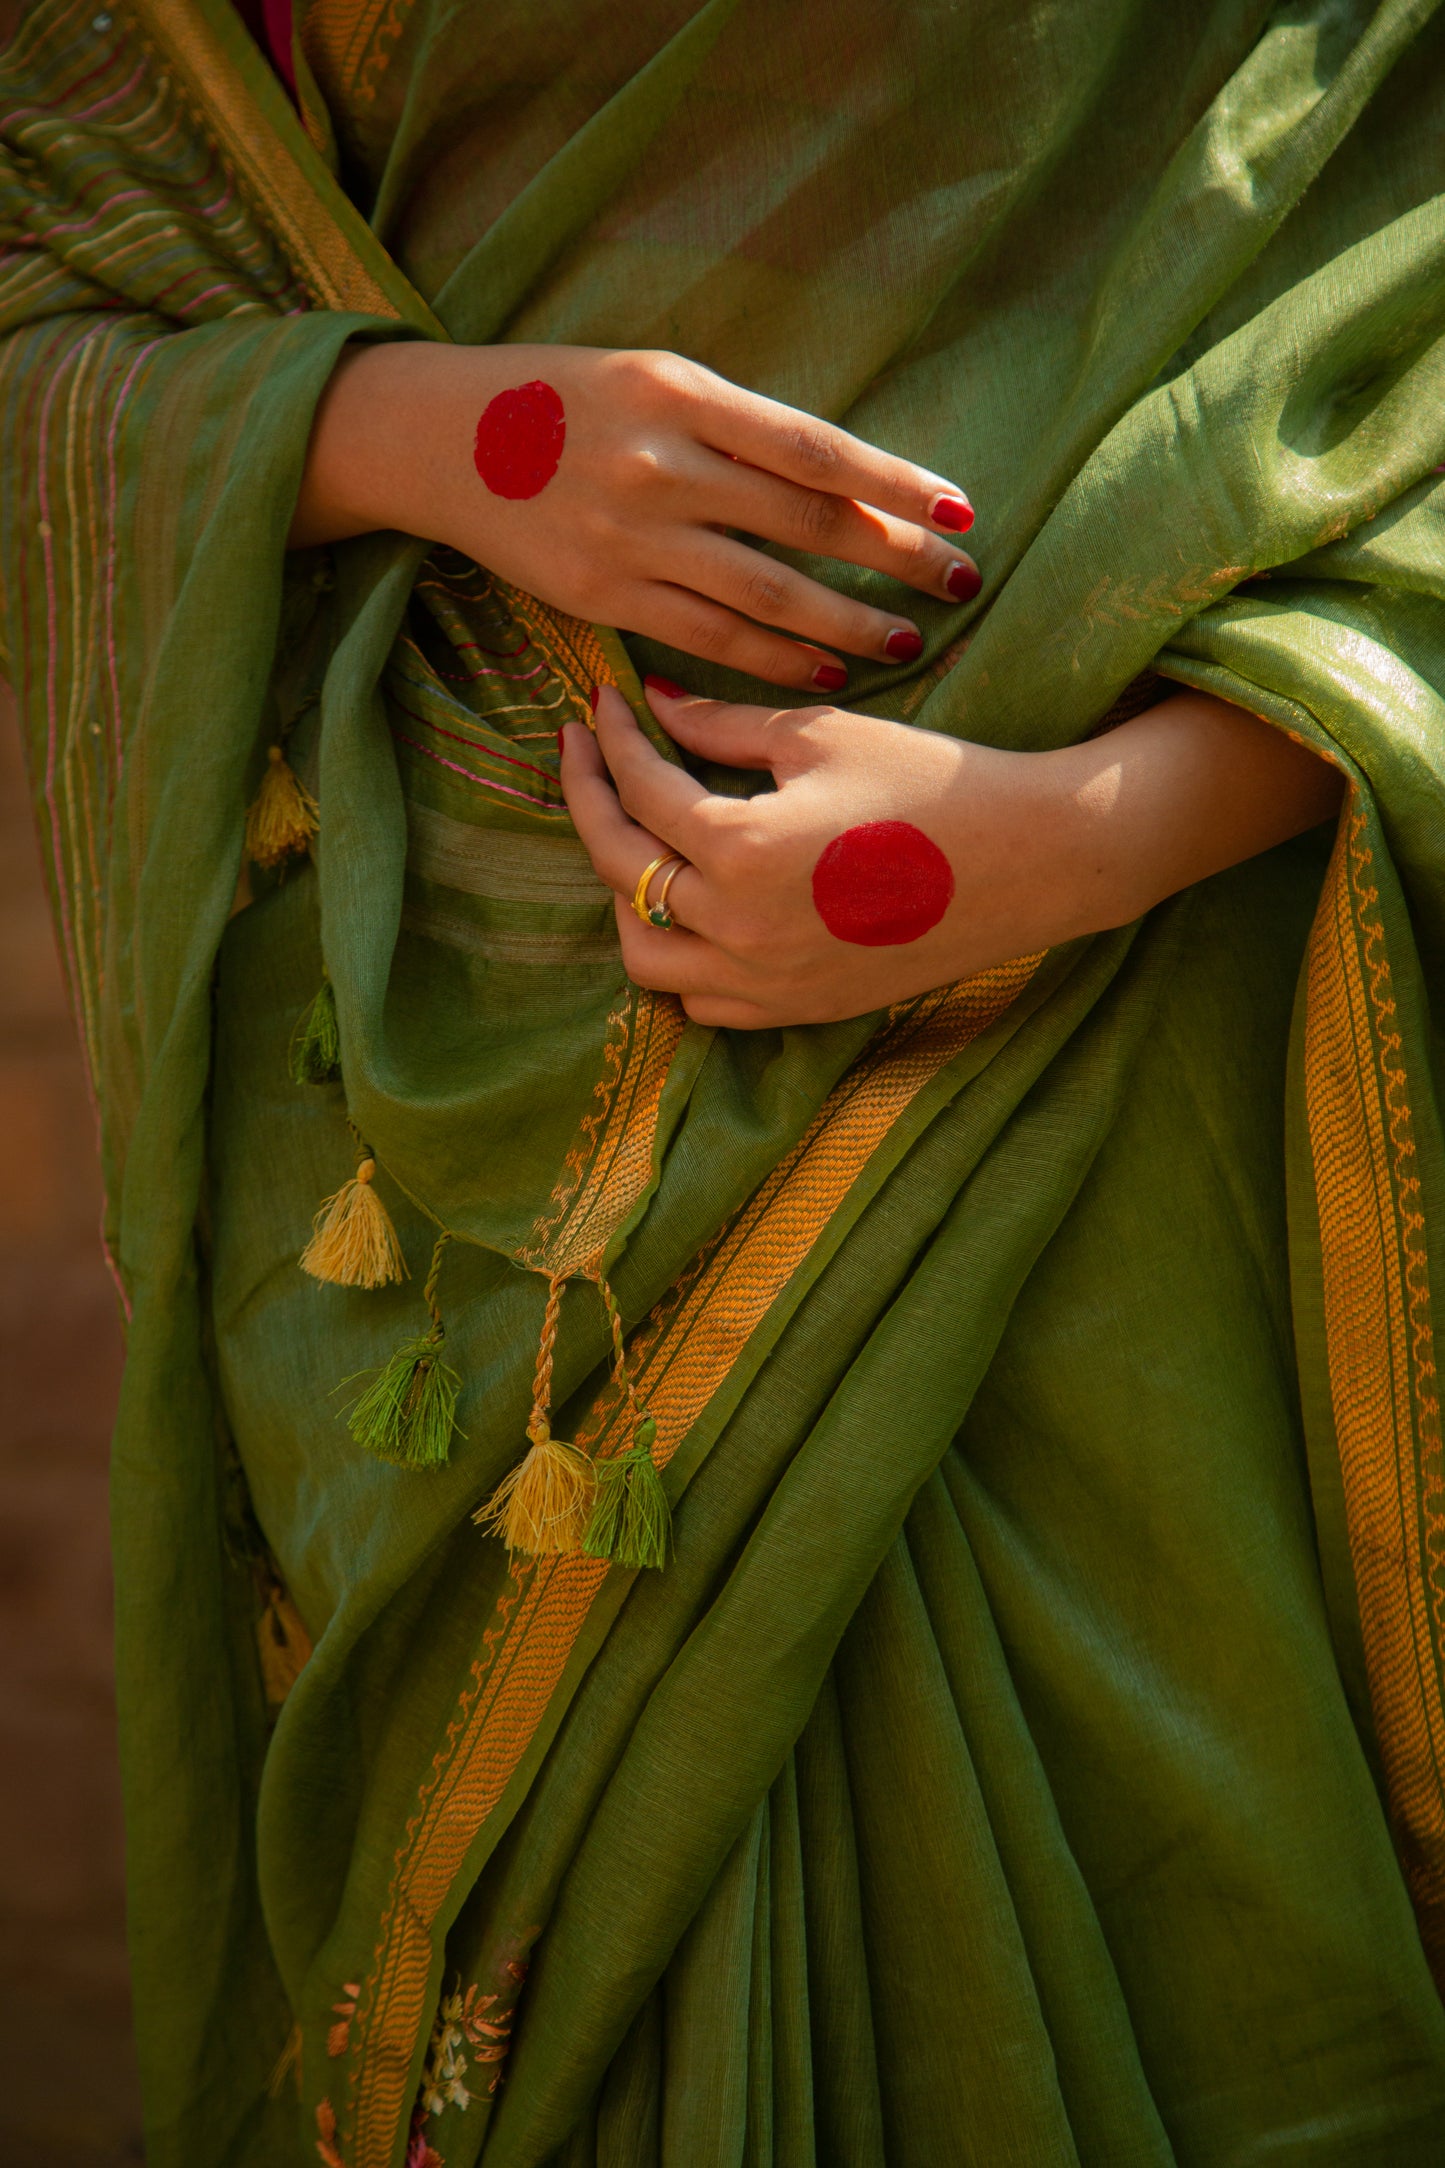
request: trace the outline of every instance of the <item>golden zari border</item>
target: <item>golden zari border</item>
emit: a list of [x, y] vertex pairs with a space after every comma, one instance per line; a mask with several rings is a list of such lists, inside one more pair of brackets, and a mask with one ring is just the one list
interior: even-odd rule
[[300, 33], [302, 48], [315, 75], [334, 104], [359, 107], [371, 104], [414, 0], [312, 0], [304, 15]]
[[[533, 1741], [609, 1569], [606, 1563], [576, 1554], [522, 1563], [483, 1631], [470, 1675], [419, 1795], [396, 1865], [371, 1967], [361, 1990], [348, 2040], [348, 2168], [385, 2168], [411, 2104], [411, 2071], [417, 2040], [430, 2024], [431, 1932], [470, 1851]], [[664, 1466], [720, 1386], [884, 1140], [924, 1087], [1013, 1004], [1043, 959], [1034, 955], [999, 967], [900, 1010], [829, 1096], [803, 1137], [763, 1184], [679, 1290], [673, 1290], [638, 1332], [649, 1410], [659, 1424], [655, 1457]], [[618, 1400], [605, 1388], [577, 1434], [605, 1456]]]
[[1305, 1094], [1320, 1232], [1327, 1365], [1365, 1657], [1390, 1811], [1427, 1956], [1445, 1986], [1445, 1715], [1440, 1686], [1445, 1647], [1445, 1495], [1425, 1230], [1402, 1045], [1358, 790], [1345, 810], [1312, 933], [1306, 963]]
[[[226, 43], [193, 0], [132, 0], [131, 12], [138, 27], [170, 69], [187, 103], [216, 141], [224, 159], [277, 238], [298, 278], [321, 306], [396, 319], [403, 316], [438, 333], [440, 329], [419, 296], [414, 296], [399, 272], [391, 272], [392, 293], [366, 266], [361, 251], [362, 221], [318, 160], [309, 176], [276, 126], [272, 125]], [[361, 232], [354, 240], [342, 228], [355, 225]]]
[[603, 1054], [603, 1072], [564, 1165], [563, 1175], [518, 1262], [550, 1277], [597, 1276], [605, 1248], [641, 1197], [650, 1177], [662, 1091], [686, 1022], [676, 998], [631, 986], [609, 1019]]

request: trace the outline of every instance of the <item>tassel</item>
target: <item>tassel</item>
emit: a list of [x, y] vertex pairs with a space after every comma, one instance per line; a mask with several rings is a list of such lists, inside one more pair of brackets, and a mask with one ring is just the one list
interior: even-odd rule
[[478, 1525], [500, 1537], [509, 1551], [541, 1556], [578, 1551], [593, 1501], [595, 1479], [592, 1461], [574, 1445], [551, 1435], [549, 1419], [553, 1357], [564, 1279], [554, 1276], [549, 1288], [534, 1380], [533, 1406], [527, 1429], [529, 1452], [503, 1479], [492, 1496], [473, 1516]]
[[629, 1450], [598, 1465], [596, 1502], [581, 1545], [588, 1555], [636, 1568], [659, 1568], [665, 1565], [671, 1533], [670, 1509], [651, 1450], [657, 1434], [655, 1419], [643, 1415]]
[[353, 1404], [347, 1425], [356, 1443], [387, 1462], [414, 1469], [435, 1468], [447, 1462], [461, 1379], [442, 1359], [443, 1330], [436, 1325], [427, 1334], [398, 1348]]
[[444, 1230], [436, 1243], [424, 1295], [432, 1319], [427, 1334], [398, 1348], [355, 1401], [348, 1420], [349, 1432], [359, 1445], [390, 1463], [414, 1469], [437, 1468], [448, 1461], [461, 1378], [442, 1359], [445, 1331], [436, 1298], [442, 1255], [451, 1235]]
[[289, 857], [307, 849], [319, 828], [319, 809], [316, 801], [297, 776], [280, 745], [272, 745], [268, 752], [268, 765], [246, 817], [244, 843], [247, 857], [265, 869], [274, 869]]
[[374, 1289], [407, 1277], [407, 1270], [390, 1214], [374, 1189], [375, 1159], [366, 1155], [358, 1165], [355, 1176], [317, 1209], [312, 1236], [299, 1260], [302, 1270], [329, 1284]]
[[334, 993], [329, 977], [323, 975], [319, 990], [298, 1021], [292, 1035], [290, 1054], [290, 1070], [293, 1081], [299, 1084], [323, 1084], [341, 1081], [339, 1032]]
[[622, 1317], [608, 1280], [599, 1276], [598, 1286], [607, 1314], [614, 1347], [614, 1378], [630, 1410], [634, 1425], [632, 1446], [626, 1451], [596, 1465], [597, 1498], [583, 1538], [582, 1548], [589, 1556], [614, 1560], [627, 1567], [662, 1567], [665, 1563], [671, 1535], [670, 1509], [651, 1450], [658, 1434], [655, 1419], [642, 1411], [628, 1370]]
[[540, 1434], [529, 1433], [531, 1444], [525, 1458], [512, 1469], [474, 1518], [487, 1532], [498, 1535], [510, 1551], [536, 1556], [574, 1552], [579, 1548], [596, 1487], [592, 1461], [573, 1444], [553, 1437], [545, 1427]]

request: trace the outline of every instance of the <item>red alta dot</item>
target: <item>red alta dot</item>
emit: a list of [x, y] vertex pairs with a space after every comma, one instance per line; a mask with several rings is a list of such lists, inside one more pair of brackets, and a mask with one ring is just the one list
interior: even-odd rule
[[812, 882], [815, 905], [828, 931], [840, 940], [866, 946], [900, 945], [920, 938], [942, 919], [954, 894], [954, 878], [947, 857], [928, 836], [908, 822], [886, 821], [862, 825], [844, 832], [827, 845], [815, 865]]
[[477, 426], [474, 455], [477, 472], [490, 493], [509, 499], [525, 499], [537, 495], [554, 476], [561, 458], [565, 437], [565, 415], [562, 400], [552, 387], [539, 379], [498, 393], [484, 411]]

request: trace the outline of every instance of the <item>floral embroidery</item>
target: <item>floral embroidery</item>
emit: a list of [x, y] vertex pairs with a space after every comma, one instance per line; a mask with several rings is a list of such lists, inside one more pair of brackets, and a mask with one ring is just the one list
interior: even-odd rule
[[[514, 2012], [510, 2008], [493, 2012], [500, 1999], [496, 1993], [483, 1996], [475, 1982], [463, 1993], [460, 1987], [441, 2001], [429, 2044], [421, 2085], [421, 2109], [433, 2116], [440, 2116], [449, 2105], [466, 2110], [473, 2096], [465, 2081], [471, 2062], [500, 2064], [506, 2056]], [[493, 2092], [500, 2081], [500, 2071], [494, 2073], [486, 2090]]]
[[422, 2129], [423, 2111], [419, 2108], [414, 2118], [403, 2168], [445, 2168], [443, 2157], [429, 2144]]
[[328, 2099], [322, 2099], [316, 2109], [316, 2121], [319, 2134], [316, 2147], [317, 2153], [326, 2168], [346, 2168], [341, 2155], [336, 2146], [337, 2123], [335, 2113]]
[[336, 2002], [331, 2008], [339, 2021], [328, 2029], [327, 2050], [329, 2057], [335, 2058], [345, 2055], [348, 2046], [350, 2022], [354, 2016], [360, 1991], [359, 1983], [344, 1983], [342, 1993], [348, 1999]]

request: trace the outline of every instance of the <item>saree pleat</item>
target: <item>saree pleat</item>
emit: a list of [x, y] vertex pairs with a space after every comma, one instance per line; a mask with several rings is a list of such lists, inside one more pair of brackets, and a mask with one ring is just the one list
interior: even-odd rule
[[836, 1681], [830, 1668], [795, 1750], [799, 1830], [807, 1861], [804, 1898], [808, 1977], [808, 2007], [814, 2068], [814, 2114], [818, 2157], [846, 2168], [881, 2168], [885, 2155], [867, 1941], [864, 1935], [857, 1834]]
[[[224, 0], [40, 0], [0, 61], [0, 588], [57, 928], [102, 1121], [109, 1252], [133, 1326], [115, 1461], [118, 1622], [138, 2031], [155, 2168], [734, 2168], [1428, 2167], [1444, 2150], [1445, 1564], [1432, 1276], [1445, 1206], [1435, 989], [1445, 968], [1445, 223], [1437, 190], [1445, 25], [1429, 0], [937, 9], [868, 0], [456, 8], [437, 0], [319, 0], [299, 10], [301, 122]], [[549, 610], [448, 551], [385, 535], [285, 557], [314, 406], [348, 338], [441, 337], [671, 346], [962, 478], [978, 505], [985, 593], [967, 609], [910, 597], [926, 639], [916, 668], [854, 670], [850, 704], [1023, 752], [1079, 738], [1146, 669], [1237, 700], [1337, 762], [1349, 785], [1341, 831], [1272, 853], [1115, 932], [875, 1017], [793, 1033], [709, 1034], [628, 983], [545, 748], [601, 676], [639, 704], [642, 667], [733, 698], [768, 689]], [[603, 1255], [674, 1507], [675, 1548], [662, 1574], [508, 1559], [469, 1519], [519, 1455], [550, 1271], [566, 1279], [554, 1367], [558, 1432], [605, 1448], [618, 1416], [595, 1268]], [[346, 1385], [413, 1333], [437, 1228], [448, 1353], [463, 1381], [451, 1461], [425, 1478], [372, 1461], [345, 1430]], [[295, 1269], [316, 1205], [355, 1165], [348, 1120], [373, 1152], [412, 1280], [376, 1293], [314, 1287]], [[239, 883], [245, 806], [279, 738], [322, 808], [311, 860]], [[343, 1083], [293, 1085], [288, 1050], [324, 971], [337, 1001]], [[289, 1616], [298, 1635], [284, 1704], [254, 1639]], [[875, 575], [812, 564], [844, 591], [895, 604]]]

